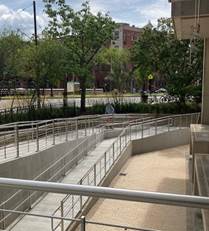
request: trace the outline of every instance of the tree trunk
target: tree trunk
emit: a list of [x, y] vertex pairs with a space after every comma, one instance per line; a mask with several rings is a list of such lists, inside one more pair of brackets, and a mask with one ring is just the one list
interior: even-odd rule
[[64, 81], [64, 86], [63, 99], [63, 107], [66, 108], [68, 104], [67, 103], [67, 76], [65, 76]]
[[37, 108], [40, 109], [41, 107], [41, 100], [40, 91], [39, 84], [36, 88], [37, 100]]
[[51, 84], [50, 91], [50, 96], [53, 97], [54, 96], [53, 91], [53, 86]]
[[85, 100], [86, 102], [86, 76], [82, 76], [80, 80], [81, 96], [81, 101], [80, 110], [81, 114], [85, 112], [86, 111], [86, 107], [85, 102], [86, 104]]

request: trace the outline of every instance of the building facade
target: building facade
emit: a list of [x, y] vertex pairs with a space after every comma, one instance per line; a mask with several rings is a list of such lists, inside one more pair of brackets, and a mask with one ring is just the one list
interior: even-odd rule
[[126, 48], [128, 49], [132, 47], [134, 43], [139, 37], [143, 30], [143, 29], [133, 26], [128, 25], [130, 24], [124, 23], [118, 23], [118, 27], [116, 28], [114, 32], [113, 39], [111, 42], [111, 47], [114, 48]]

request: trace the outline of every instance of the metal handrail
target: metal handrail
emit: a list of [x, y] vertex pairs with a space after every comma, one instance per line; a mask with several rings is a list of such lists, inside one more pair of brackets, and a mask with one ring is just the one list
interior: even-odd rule
[[[173, 121], [173, 123], [176, 118], [178, 119], [178, 117], [182, 118], [182, 115], [178, 115], [176, 116], [170, 117], [166, 116], [165, 118], [149, 119], [146, 121], [141, 121], [138, 123], [131, 123], [122, 130], [117, 138], [113, 143], [97, 161], [87, 172], [77, 184], [82, 184], [82, 183], [93, 171], [94, 183], [96, 185], [97, 172], [95, 172], [96, 167], [99, 163], [100, 164], [100, 166], [103, 159], [105, 172], [102, 179], [100, 174], [100, 181], [99, 180], [98, 185], [103, 179], [109, 171], [114, 163], [119, 157], [123, 150], [131, 139], [132, 135], [131, 133], [133, 125], [134, 126], [141, 126], [141, 138], [143, 138], [143, 131], [146, 130], [145, 127], [147, 125], [153, 125], [155, 128], [155, 136], [157, 133], [157, 128], [158, 123], [165, 123], [168, 127], [168, 132], [170, 129], [170, 122], [171, 118]], [[54, 216], [59, 210], [63, 215], [64, 206], [67, 201], [70, 200], [72, 195], [68, 194], [60, 203], [60, 205], [53, 213]], [[110, 152], [110, 154], [112, 149], [113, 155], [113, 159], [112, 163], [109, 163], [109, 169], [107, 166], [107, 153]], [[115, 146], [119, 143], [119, 152], [117, 155], [117, 152], [113, 151]], [[73, 211], [74, 205], [75, 204], [72, 204], [69, 211], [68, 210], [68, 214], [64, 214], [66, 217], [72, 209], [73, 213], [74, 214], [76, 213]], [[80, 207], [85, 205], [87, 201], [83, 203], [81, 198], [78, 198], [82, 201], [78, 201], [80, 205]], [[192, 114], [183, 115], [185, 117], [191, 117], [191, 120], [193, 115], [194, 114]], [[54, 231], [59, 227], [59, 225], [64, 225], [60, 222], [53, 230]], [[125, 139], [125, 143], [124, 144], [121, 140], [124, 135]], [[100, 167], [100, 173], [101, 175], [101, 165]], [[199, 115], [198, 114], [196, 115], [195, 113], [195, 117]], [[111, 161], [109, 158], [109, 162]], [[189, 121], [192, 122], [192, 120]], [[188, 126], [188, 124], [185, 125]], [[81, 207], [80, 210], [82, 209]]]
[[205, 209], [209, 209], [209, 199], [208, 197], [177, 194], [165, 193], [144, 191], [130, 190], [96, 186], [82, 185], [67, 184], [51, 182], [39, 181], [26, 180], [7, 178], [0, 178], [0, 188], [17, 189], [22, 189], [36, 191], [64, 194], [71, 194], [75, 195], [88, 196], [92, 197], [110, 199], [121, 200], [139, 202], [151, 203], [156, 204], [169, 205], [183, 207], [198, 208]]
[[[4, 212], [16, 214], [26, 216], [38, 217], [42, 218], [51, 219], [51, 222], [53, 219], [57, 220], [72, 221], [74, 222], [81, 223], [83, 219], [83, 216], [81, 219], [71, 218], [56, 216], [52, 216], [43, 214], [31, 213], [19, 211], [10, 210], [4, 209], [0, 209], [1, 212]], [[102, 226], [106, 226], [111, 227], [118, 228], [126, 230], [146, 231], [160, 231], [158, 230], [143, 228], [139, 228], [128, 226], [116, 224], [105, 223], [103, 222], [98, 222], [87, 220], [85, 218], [85, 223], [88, 224], [92, 224]]]
[[[99, 158], [99, 159], [91, 169], [85, 174], [81, 180], [81, 181], [85, 179], [85, 177], [88, 177], [94, 168], [98, 164], [100, 164], [100, 180], [102, 180], [105, 175], [101, 177], [101, 162], [103, 161], [105, 165], [108, 164], [108, 161], [109, 161], [109, 168], [108, 168], [104, 166], [102, 167], [106, 169], [105, 174], [106, 174], [114, 163], [114, 162], [120, 155], [123, 149], [131, 139], [131, 134], [132, 130], [131, 127], [134, 126], [142, 126], [142, 130], [143, 130], [145, 125], [148, 124], [154, 124], [156, 127], [157, 123], [167, 122], [165, 123], [168, 127], [168, 131], [169, 130], [170, 122], [171, 118], [174, 121], [176, 118], [181, 117], [181, 121], [183, 116], [184, 117], [186, 118], [186, 126], [190, 125], [189, 124], [188, 122], [192, 122], [192, 117], [198, 117], [199, 114], [188, 114], [186, 115], [179, 115], [171, 117], [161, 118], [154, 119], [150, 119], [139, 122], [137, 124], [133, 123], [135, 124], [130, 123], [130, 125], [125, 127], [120, 133], [120, 134], [116, 140], [106, 151], [103, 156]], [[113, 159], [112, 164], [110, 159], [106, 162], [105, 157], [106, 154], [112, 150], [113, 153], [113, 151], [114, 145], [117, 146], [116, 156], [113, 155]], [[71, 195], [69, 195], [62, 200], [65, 201]], [[94, 175], [97, 174], [93, 177], [98, 177], [98, 173], [94, 173]], [[59, 208], [52, 214], [55, 214], [60, 208], [59, 206]], [[125, 141], [121, 143], [121, 138], [125, 139], [123, 140]], [[119, 151], [118, 148], [118, 142], [119, 144]], [[143, 132], [142, 134], [142, 139], [143, 137]], [[74, 207], [74, 204], [71, 206]], [[190, 119], [190, 120], [188, 119], [189, 117]], [[181, 125], [183, 125], [182, 122]]]
[[[97, 139], [93, 139], [94, 142], [91, 145], [88, 150], [83, 150], [76, 155], [73, 159], [67, 162], [64, 162], [63, 166], [53, 175], [48, 179], [48, 181], [52, 181], [58, 174], [64, 170], [66, 170], [64, 171], [70, 170], [65, 167], [71, 163], [75, 162], [82, 153], [90, 150], [93, 146], [97, 145], [98, 140]], [[34, 178], [33, 180], [37, 180], [39, 179], [46, 173], [56, 165], [60, 162], [62, 163], [62, 159], [63, 160], [71, 153], [72, 153], [79, 148], [80, 148], [81, 145], [86, 143], [90, 137], [87, 137], [86, 139], [79, 144], [72, 150], [69, 152], [68, 152], [54, 163], [51, 165], [43, 172]], [[4, 207], [8, 202], [17, 196], [22, 192], [22, 190], [18, 190], [18, 191], [5, 201], [1, 203], [0, 207]], [[27, 201], [31, 199], [36, 193], [37, 192], [34, 192], [27, 197], [19, 204], [13, 209], [15, 210], [19, 208], [19, 207]], [[7, 219], [10, 214], [6, 215], [1, 221], [5, 219]], [[103, 133], [102, 134], [104, 137]]]

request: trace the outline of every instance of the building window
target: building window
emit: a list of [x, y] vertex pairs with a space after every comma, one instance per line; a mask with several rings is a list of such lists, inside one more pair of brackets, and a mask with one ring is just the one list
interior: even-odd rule
[[119, 38], [119, 31], [115, 31], [113, 37], [114, 40], [118, 40]]

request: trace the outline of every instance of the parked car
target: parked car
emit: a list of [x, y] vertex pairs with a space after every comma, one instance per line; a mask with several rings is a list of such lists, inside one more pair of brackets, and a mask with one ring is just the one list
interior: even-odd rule
[[155, 93], [167, 93], [167, 90], [164, 88], [160, 88], [156, 90], [155, 89]]

